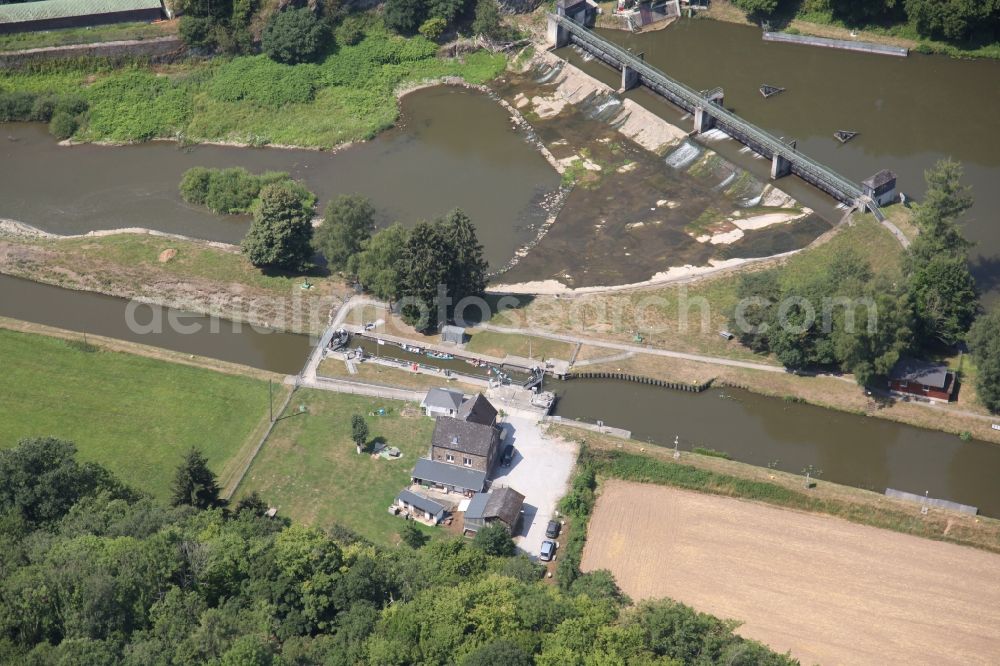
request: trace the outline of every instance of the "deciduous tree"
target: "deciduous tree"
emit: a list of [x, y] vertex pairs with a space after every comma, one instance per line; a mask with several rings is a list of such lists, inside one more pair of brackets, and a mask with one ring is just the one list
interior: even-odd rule
[[314, 246], [324, 255], [331, 270], [340, 272], [357, 269], [359, 261], [356, 257], [370, 238], [375, 222], [375, 209], [367, 198], [360, 195], [341, 195], [329, 203], [325, 212], [324, 221], [314, 233]]
[[306, 207], [293, 187], [286, 183], [273, 183], [261, 189], [258, 203], [255, 208], [253, 222], [242, 244], [242, 251], [256, 267], [273, 267], [293, 270], [301, 268], [310, 258], [312, 253], [311, 242], [313, 230], [311, 222], [312, 210]]

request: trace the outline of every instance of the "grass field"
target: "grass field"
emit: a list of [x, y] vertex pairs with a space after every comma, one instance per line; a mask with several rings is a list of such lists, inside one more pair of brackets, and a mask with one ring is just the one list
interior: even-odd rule
[[0, 393], [3, 397], [3, 415], [0, 419], [0, 447], [14, 446], [21, 437], [52, 436], [75, 442], [83, 459], [99, 462], [118, 474], [127, 483], [163, 499], [167, 497], [174, 470], [186, 450], [195, 445], [208, 457], [211, 468], [222, 478], [231, 473], [230, 464], [267, 415], [267, 383], [260, 380], [111, 351], [82, 349], [80, 345], [54, 338], [0, 329], [0, 356], [3, 360], [3, 371], [0, 375]]
[[603, 483], [589, 526], [581, 570], [610, 569], [623, 591], [635, 600], [669, 597], [715, 616], [740, 620], [739, 635], [764, 642], [779, 653], [789, 650], [805, 664], [990, 664], [1000, 652], [1000, 555], [918, 538], [822, 516], [771, 507], [758, 503], [674, 489], [614, 480]]
[[490, 331], [476, 331], [470, 337], [465, 349], [470, 352], [486, 354], [501, 358], [509, 354], [526, 358], [539, 359], [545, 359], [554, 358], [568, 361], [572, 357], [574, 345], [568, 343], [530, 336], [509, 334]]
[[[386, 512], [398, 492], [409, 483], [409, 476], [416, 459], [427, 452], [434, 421], [424, 416], [417, 407], [403, 402], [313, 390], [303, 389], [294, 394], [287, 413], [279, 421], [237, 492], [237, 498], [255, 489], [283, 515], [324, 528], [339, 524], [381, 544], [394, 542], [404, 521]], [[365, 415], [370, 429], [370, 442], [380, 439], [404, 452], [400, 460], [390, 460], [357, 454], [351, 438], [351, 416], [356, 413]], [[370, 416], [381, 407], [388, 412], [386, 416]], [[298, 413], [301, 404], [306, 406], [306, 413]]]

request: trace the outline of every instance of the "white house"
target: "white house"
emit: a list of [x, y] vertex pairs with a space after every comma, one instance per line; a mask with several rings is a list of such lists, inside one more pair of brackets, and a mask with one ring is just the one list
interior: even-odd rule
[[461, 392], [439, 388], [432, 388], [427, 393], [421, 404], [427, 416], [431, 417], [444, 416], [455, 417], [457, 414], [465, 396]]

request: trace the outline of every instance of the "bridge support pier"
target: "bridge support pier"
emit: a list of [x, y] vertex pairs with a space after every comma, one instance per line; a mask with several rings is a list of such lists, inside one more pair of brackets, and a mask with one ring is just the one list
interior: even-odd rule
[[776, 152], [772, 157], [772, 162], [770, 175], [771, 179], [778, 179], [790, 173], [791, 167], [791, 162]]
[[547, 21], [547, 41], [551, 44], [553, 48], [561, 48], [569, 44], [570, 38], [570, 34], [568, 30], [558, 24], [551, 14]]
[[715, 124], [715, 120], [705, 108], [699, 107], [695, 109], [694, 118], [694, 129], [696, 133], [703, 133], [711, 129]]
[[622, 80], [620, 92], [624, 92], [638, 86], [640, 82], [639, 72], [626, 65], [622, 65]]

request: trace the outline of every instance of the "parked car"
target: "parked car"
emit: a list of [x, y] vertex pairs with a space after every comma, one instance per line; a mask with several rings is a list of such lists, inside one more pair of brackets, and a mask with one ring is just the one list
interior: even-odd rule
[[512, 461], [514, 454], [514, 448], [512, 444], [507, 444], [503, 450], [501, 458], [502, 465], [506, 467], [510, 465]]
[[545, 532], [545, 536], [550, 539], [554, 539], [558, 537], [560, 533], [561, 529], [561, 523], [555, 520], [548, 521], [547, 527]]
[[556, 542], [549, 540], [545, 540], [542, 544], [540, 554], [540, 559], [547, 562], [552, 560], [554, 557], [556, 549]]

